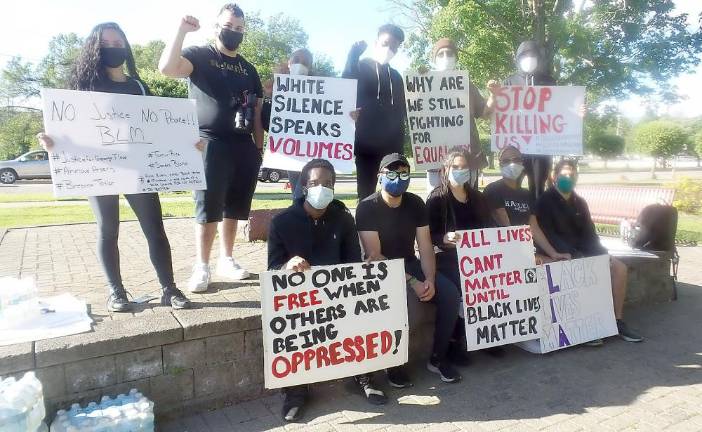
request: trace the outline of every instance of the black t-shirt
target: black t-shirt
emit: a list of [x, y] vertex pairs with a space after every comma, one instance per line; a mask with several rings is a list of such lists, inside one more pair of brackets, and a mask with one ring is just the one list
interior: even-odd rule
[[247, 94], [255, 94], [258, 99], [263, 97], [262, 85], [256, 69], [240, 55], [230, 57], [222, 53], [213, 46], [209, 45], [188, 47], [181, 54], [193, 64], [193, 71], [189, 78], [189, 96], [196, 100], [199, 125], [202, 135], [207, 138], [218, 139], [234, 139], [248, 135], [235, 132], [234, 126], [235, 110], [234, 105], [245, 100]]
[[396, 208], [389, 207], [383, 199], [380, 192], [376, 192], [359, 203], [356, 212], [356, 222], [358, 231], [377, 231], [381, 245], [381, 254], [390, 259], [403, 258], [407, 260], [415, 259], [415, 250], [416, 228], [429, 225], [428, 213], [425, 205], [421, 198], [416, 195], [407, 192], [403, 194], [401, 204]]
[[151, 94], [147, 86], [142, 82], [127, 76], [127, 80], [123, 82], [108, 80], [101, 81], [95, 84], [92, 91], [109, 93], [139, 95], [151, 95]]
[[503, 178], [488, 185], [485, 189], [484, 194], [487, 198], [492, 211], [503, 207], [506, 211], [511, 225], [528, 225], [530, 215], [533, 214], [534, 208], [533, 198], [528, 190], [520, 188], [514, 189], [510, 188], [504, 181]]
[[479, 208], [470, 200], [464, 203], [456, 199], [452, 193], [449, 193], [450, 204], [452, 208], [455, 219], [455, 225], [461, 229], [475, 229], [485, 227], [485, 221], [483, 215], [479, 214]]

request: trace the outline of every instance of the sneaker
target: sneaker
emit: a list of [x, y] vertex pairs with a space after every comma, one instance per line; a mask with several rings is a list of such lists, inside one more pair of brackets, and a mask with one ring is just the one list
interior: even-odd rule
[[218, 260], [217, 270], [217, 275], [226, 278], [234, 280], [242, 280], [247, 279], [250, 275], [248, 271], [243, 268], [231, 257], [225, 257]]
[[644, 340], [644, 338], [633, 331], [627, 326], [625, 322], [621, 320], [617, 320], [617, 325], [619, 336], [624, 340], [628, 342], [640, 342]]
[[207, 291], [210, 280], [210, 270], [208, 264], [196, 264], [193, 269], [193, 274], [189, 280], [187, 288], [190, 292], [194, 293], [198, 293]]
[[599, 347], [604, 345], [604, 343], [603, 339], [594, 339], [596, 340], [589, 341], [584, 343], [584, 345], [591, 347]]
[[108, 311], [115, 312], [128, 312], [132, 310], [132, 304], [129, 300], [127, 295], [127, 291], [123, 288], [113, 288], [107, 301], [107, 307]]
[[387, 403], [388, 399], [382, 390], [378, 389], [374, 384], [370, 375], [365, 374], [363, 375], [355, 376], [354, 379], [358, 386], [361, 392], [372, 405], [384, 405]]
[[429, 371], [440, 375], [441, 381], [448, 383], [455, 383], [459, 382], [462, 378], [460, 374], [456, 370], [448, 361], [439, 362], [436, 356], [433, 355], [427, 364], [427, 368]]
[[403, 367], [401, 366], [391, 368], [387, 369], [386, 370], [387, 379], [390, 385], [395, 388], [405, 388], [412, 387], [413, 385], [410, 380]]
[[170, 306], [174, 309], [186, 309], [190, 308], [191, 304], [190, 302], [180, 290], [174, 287], [164, 288], [161, 300], [161, 305], [166, 306]]
[[307, 397], [303, 395], [294, 393], [286, 393], [285, 398], [282, 409], [282, 416], [285, 421], [291, 422], [298, 421], [302, 416], [304, 407], [307, 401]]
[[453, 364], [460, 367], [465, 367], [469, 366], [473, 362], [468, 352], [464, 349], [457, 343], [451, 343], [448, 350], [447, 357], [451, 362]]

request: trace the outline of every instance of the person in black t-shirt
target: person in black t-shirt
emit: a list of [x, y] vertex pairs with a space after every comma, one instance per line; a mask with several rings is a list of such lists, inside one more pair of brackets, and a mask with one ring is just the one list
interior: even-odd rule
[[[138, 95], [150, 95], [148, 88], [140, 81], [135, 65], [132, 51], [124, 33], [116, 23], [102, 23], [93, 28], [78, 56], [71, 75], [70, 87], [75, 90]], [[160, 201], [157, 193], [142, 193], [140, 194], [125, 194], [125, 198], [136, 215], [148, 243], [150, 258], [155, 269], [162, 288], [161, 305], [171, 305], [174, 309], [190, 308], [190, 302], [175, 286], [170, 245], [164, 229]], [[129, 312], [132, 306], [122, 280], [119, 258], [118, 240], [119, 230], [119, 195], [103, 195], [87, 197], [95, 216], [98, 230], [97, 253], [108, 281], [109, 293], [107, 308], [110, 312]], [[57, 150], [50, 136], [40, 132], [37, 137], [44, 148], [50, 152]], [[195, 146], [202, 151], [204, 143], [198, 142]], [[124, 72], [125, 62], [129, 75]]]
[[550, 243], [542, 231], [534, 214], [534, 201], [532, 195], [519, 184], [519, 180], [523, 171], [523, 162], [521, 152], [515, 146], [507, 146], [498, 156], [501, 171], [503, 178], [488, 185], [484, 192], [489, 202], [494, 220], [498, 226], [530, 225], [534, 241], [537, 247], [537, 263], [572, 259], [569, 253], [559, 253]]
[[198, 118], [201, 136], [207, 140], [204, 162], [207, 190], [195, 191], [197, 259], [188, 286], [190, 292], [202, 292], [207, 290], [210, 277], [209, 261], [218, 223], [220, 223], [220, 255], [217, 267], [217, 274], [228, 279], [239, 280], [249, 278], [249, 273], [238, 264], [232, 255], [238, 221], [248, 218], [259, 171], [263, 141], [263, 130], [261, 121], [262, 87], [257, 70], [237, 52], [244, 35], [244, 13], [236, 4], [223, 5], [217, 18], [214, 44], [182, 49], [185, 34], [199, 29], [199, 20], [190, 16], [183, 17], [175, 39], [163, 51], [159, 66], [162, 73], [174, 78], [189, 78], [189, 96], [197, 101]]
[[[607, 250], [601, 245], [586, 202], [573, 191], [577, 180], [577, 166], [574, 160], [562, 160], [556, 166], [552, 175], [552, 182], [554, 186], [548, 189], [538, 200], [536, 206], [536, 213], [538, 221], [551, 244], [561, 253], [568, 253], [576, 258], [609, 254]], [[610, 269], [614, 310], [620, 337], [629, 342], [641, 342], [643, 338], [628, 328], [622, 319], [628, 279], [627, 268], [623, 262], [610, 256]], [[597, 340], [587, 345], [601, 345], [603, 341]]]
[[[431, 301], [437, 305], [433, 352], [427, 367], [430, 371], [439, 374], [443, 382], [460, 382], [461, 376], [453, 367], [447, 355], [458, 316], [459, 296], [457, 287], [447, 278], [436, 271], [435, 256], [430, 234], [428, 213], [425, 205], [421, 198], [406, 191], [409, 185], [409, 163], [405, 157], [397, 153], [387, 155], [381, 160], [378, 177], [382, 190], [371, 195], [359, 203], [356, 213], [357, 228], [367, 259], [375, 260], [404, 258], [407, 285], [422, 302]], [[386, 370], [390, 385], [399, 388], [410, 386], [410, 382], [402, 366]], [[415, 240], [418, 244], [420, 259], [415, 258]]]

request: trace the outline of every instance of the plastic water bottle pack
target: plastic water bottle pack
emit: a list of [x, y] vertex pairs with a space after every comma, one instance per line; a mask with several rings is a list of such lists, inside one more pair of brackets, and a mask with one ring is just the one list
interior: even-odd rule
[[0, 432], [36, 432], [46, 430], [43, 421], [45, 415], [45, 409], [41, 382], [36, 377], [33, 372], [27, 372], [19, 381], [12, 377], [0, 381]]
[[86, 407], [82, 407], [78, 404], [73, 404], [69, 410], [59, 410], [51, 426], [51, 432], [148, 432], [154, 431], [154, 425], [153, 402], [148, 399], [135, 389], [131, 389], [128, 395], [122, 394], [113, 399], [108, 396], [103, 396], [100, 403], [90, 402]]

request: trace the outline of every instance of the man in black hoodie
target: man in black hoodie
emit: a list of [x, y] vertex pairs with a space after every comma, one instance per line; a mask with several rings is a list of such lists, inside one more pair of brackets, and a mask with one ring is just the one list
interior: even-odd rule
[[[295, 200], [293, 205], [274, 218], [271, 223], [268, 239], [268, 270], [286, 269], [301, 272], [307, 270], [312, 266], [331, 265], [362, 262], [361, 252], [354, 218], [342, 202], [334, 198], [335, 171], [331, 163], [323, 159], [313, 159], [304, 166], [300, 174], [300, 182], [304, 196]], [[287, 421], [295, 421], [301, 417], [303, 408], [309, 396], [309, 388], [306, 384], [283, 389], [285, 396], [282, 413], [283, 418]], [[361, 392], [371, 404], [380, 405], [387, 403], [387, 399], [383, 392], [375, 387], [368, 373], [354, 378]]]
[[398, 26], [387, 24], [380, 27], [371, 58], [359, 59], [368, 46], [364, 41], [357, 42], [351, 47], [342, 78], [358, 79], [357, 94], [357, 105], [360, 109], [356, 125], [355, 154], [358, 199], [360, 201], [375, 192], [378, 166], [384, 155], [392, 153], [402, 153], [404, 141], [404, 125], [406, 117], [404, 89], [402, 78], [398, 71], [390, 67], [388, 63], [397, 52], [404, 39], [404, 33]]

